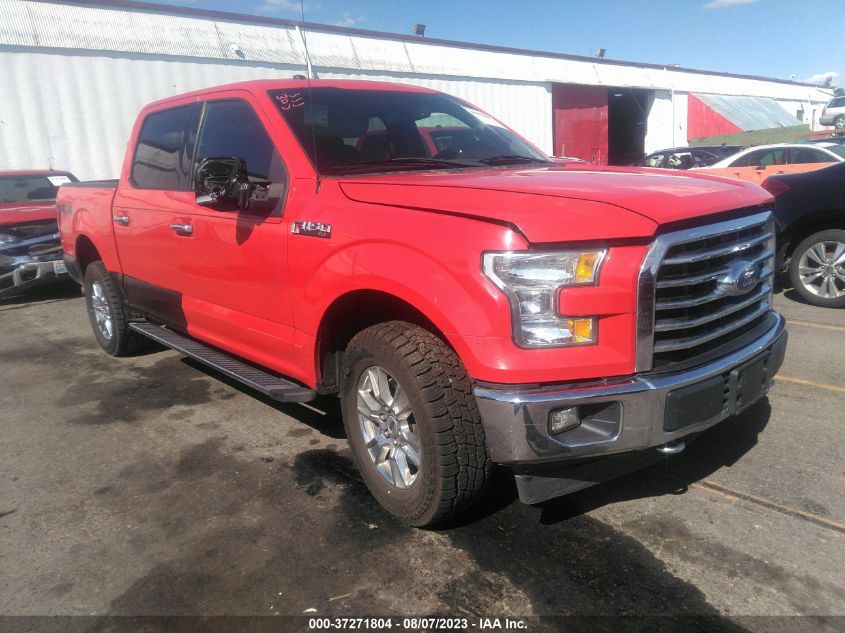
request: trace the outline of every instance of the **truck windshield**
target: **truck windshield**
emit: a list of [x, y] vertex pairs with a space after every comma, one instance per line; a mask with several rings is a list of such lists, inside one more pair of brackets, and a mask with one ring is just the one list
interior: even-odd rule
[[544, 164], [550, 161], [546, 155], [484, 113], [455, 98], [439, 93], [425, 93], [382, 90], [365, 90], [319, 87], [309, 88], [270, 91], [270, 96], [320, 174], [329, 176], [342, 174], [386, 171], [491, 167], [499, 165]]
[[75, 181], [76, 179], [64, 174], [36, 174], [29, 175], [0, 176], [0, 202], [19, 202], [50, 201], [55, 200], [58, 188], [62, 184]]

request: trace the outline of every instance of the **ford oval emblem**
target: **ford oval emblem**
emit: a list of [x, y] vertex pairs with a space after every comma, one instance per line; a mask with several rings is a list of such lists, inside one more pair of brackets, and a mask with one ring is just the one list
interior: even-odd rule
[[740, 261], [733, 264], [727, 274], [719, 280], [718, 287], [722, 294], [735, 296], [745, 294], [755, 287], [760, 279], [761, 271], [759, 265], [744, 261]]

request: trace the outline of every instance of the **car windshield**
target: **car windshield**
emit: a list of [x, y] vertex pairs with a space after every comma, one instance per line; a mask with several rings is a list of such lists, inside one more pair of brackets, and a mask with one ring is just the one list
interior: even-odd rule
[[367, 90], [317, 87], [309, 89], [304, 86], [297, 90], [272, 90], [269, 94], [321, 176], [382, 171], [492, 167], [499, 165], [544, 164], [550, 161], [546, 155], [484, 113], [457, 99], [443, 94], [382, 90]]
[[843, 158], [845, 158], [845, 146], [841, 145], [832, 145], [826, 147], [827, 150], [834, 153]]
[[30, 175], [0, 176], [0, 202], [19, 202], [50, 201], [55, 200], [58, 188], [62, 184], [73, 181], [69, 176], [57, 174], [36, 174]]

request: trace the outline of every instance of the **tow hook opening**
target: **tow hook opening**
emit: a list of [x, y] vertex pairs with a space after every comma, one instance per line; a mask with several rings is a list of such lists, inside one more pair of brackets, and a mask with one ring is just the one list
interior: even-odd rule
[[660, 453], [666, 455], [672, 455], [680, 453], [685, 449], [686, 445], [685, 441], [679, 440], [675, 440], [661, 445], [656, 447], [656, 450]]

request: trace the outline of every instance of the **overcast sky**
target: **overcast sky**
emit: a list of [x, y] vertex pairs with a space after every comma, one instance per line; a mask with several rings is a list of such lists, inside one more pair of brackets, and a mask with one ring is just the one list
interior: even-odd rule
[[[692, 68], [822, 83], [828, 75], [833, 77], [833, 85], [845, 87], [845, 23], [839, 0], [602, 0], [304, 0], [306, 21], [407, 34], [414, 22], [427, 24], [426, 36], [590, 56], [599, 48], [606, 48], [606, 58], [661, 64], [676, 64]], [[163, 3], [300, 20], [300, 0], [170, 0]]]

